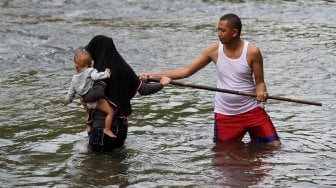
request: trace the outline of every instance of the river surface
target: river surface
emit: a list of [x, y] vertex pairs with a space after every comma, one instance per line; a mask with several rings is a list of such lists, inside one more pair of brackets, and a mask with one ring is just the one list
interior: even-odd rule
[[[71, 0], [0, 0], [0, 101], [0, 187], [165, 187], [319, 187], [336, 187], [336, 24], [336, 2], [332, 0], [267, 1], [263, 0], [161, 0], [109, 0], [90, 1]], [[72, 61], [74, 50], [87, 44], [94, 35], [103, 34], [112, 37], [119, 51], [138, 74], [169, 69], [186, 65], [208, 45], [218, 40], [215, 30], [219, 17], [227, 13], [236, 13], [241, 17], [243, 24], [242, 38], [254, 43], [261, 49], [264, 59], [265, 78], [269, 94], [321, 102], [323, 107], [271, 100], [266, 103], [266, 108], [281, 138], [282, 144], [281, 149], [271, 149], [258, 145], [248, 145], [248, 137], [243, 138], [244, 144], [215, 145], [212, 141], [213, 133], [213, 102], [214, 92], [174, 86], [169, 86], [155, 95], [145, 96], [136, 95], [132, 101], [134, 113], [130, 119], [129, 134], [124, 147], [108, 153], [94, 154], [87, 147], [88, 140], [84, 126], [86, 114], [77, 101], [65, 108], [59, 100], [66, 95], [71, 77], [74, 72]], [[199, 72], [183, 81], [216, 87], [215, 65], [211, 64]]]

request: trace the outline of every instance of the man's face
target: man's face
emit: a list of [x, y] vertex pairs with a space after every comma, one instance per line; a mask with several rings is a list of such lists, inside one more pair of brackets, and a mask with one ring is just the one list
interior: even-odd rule
[[227, 20], [222, 20], [224, 21], [220, 21], [217, 28], [217, 32], [219, 39], [223, 44], [228, 43], [237, 35], [237, 29], [234, 29], [229, 26]]

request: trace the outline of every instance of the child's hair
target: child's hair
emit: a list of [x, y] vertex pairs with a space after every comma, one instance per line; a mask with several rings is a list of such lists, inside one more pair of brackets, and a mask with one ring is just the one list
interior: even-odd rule
[[78, 49], [80, 50], [76, 50], [74, 57], [74, 61], [79, 65], [77, 66], [83, 67], [87, 67], [85, 66], [91, 67], [92, 61], [90, 53], [89, 53], [83, 49]]

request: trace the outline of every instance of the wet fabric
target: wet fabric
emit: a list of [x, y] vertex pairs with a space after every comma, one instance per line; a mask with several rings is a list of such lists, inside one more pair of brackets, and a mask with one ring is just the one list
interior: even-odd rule
[[128, 127], [128, 123], [127, 119], [115, 117], [113, 118], [113, 122], [111, 128], [112, 132], [117, 136], [116, 138], [112, 138], [108, 136], [104, 136], [103, 130], [104, 128], [105, 117], [105, 113], [104, 113], [100, 111], [91, 111], [91, 112], [90, 116], [95, 118], [90, 120], [90, 124], [91, 128], [91, 132], [89, 132], [89, 145], [92, 151], [97, 152], [105, 151], [109, 151], [115, 148], [118, 148], [123, 146], [125, 141], [127, 137]]
[[120, 117], [125, 116], [125, 117], [129, 116], [132, 112], [130, 101], [136, 93], [141, 83], [138, 77], [133, 70], [127, 63], [119, 53], [116, 48], [112, 39], [112, 38], [101, 35], [98, 35], [93, 38], [85, 48], [85, 50], [89, 52], [94, 62], [94, 66], [93, 67], [99, 71], [103, 71], [107, 68], [111, 69], [111, 74], [110, 78], [104, 81], [107, 85], [105, 92], [105, 95], [110, 103], [114, 106], [116, 106], [116, 115]]
[[215, 113], [214, 138], [214, 142], [218, 143], [219, 142], [224, 142], [241, 141], [246, 133], [248, 132], [251, 138], [251, 142], [258, 143], [265, 143], [274, 141], [279, 139], [278, 135], [270, 118], [264, 109], [260, 107], [256, 107], [248, 112], [236, 115], [226, 115]]

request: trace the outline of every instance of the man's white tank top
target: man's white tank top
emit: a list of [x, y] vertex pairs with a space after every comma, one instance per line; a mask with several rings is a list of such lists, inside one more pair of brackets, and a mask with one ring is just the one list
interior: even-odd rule
[[[248, 43], [248, 41], [244, 41], [244, 45], [243, 50], [241, 56], [237, 59], [232, 59], [226, 56], [224, 53], [223, 43], [219, 43], [218, 54], [218, 59], [216, 65], [218, 74], [218, 78], [217, 87], [220, 88], [239, 91], [250, 92], [255, 93], [255, 88], [256, 88], [253, 76], [252, 68], [248, 64], [246, 58]], [[226, 115], [234, 115], [243, 113], [248, 111], [256, 107], [262, 105], [256, 99], [255, 97], [244, 96], [238, 95], [219, 92], [216, 92], [215, 99], [215, 113], [218, 113]]]

